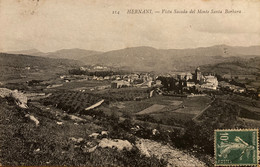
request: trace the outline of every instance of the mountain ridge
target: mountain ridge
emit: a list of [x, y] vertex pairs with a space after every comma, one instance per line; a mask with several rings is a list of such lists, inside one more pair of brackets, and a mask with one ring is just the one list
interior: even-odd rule
[[127, 48], [118, 50], [110, 51], [97, 55], [86, 57], [80, 60], [88, 65], [93, 64], [99, 64], [103, 65], [110, 66], [122, 67], [134, 70], [151, 71], [158, 71], [162, 72], [174, 70], [188, 70], [201, 65], [218, 63], [234, 61], [236, 60], [255, 57], [256, 56], [260, 56], [260, 46], [246, 47], [233, 47], [225, 45], [217, 45], [219, 46], [206, 47], [202, 48], [184, 49], [158, 49], [151, 47], [144, 46]]
[[73, 49], [64, 49], [53, 52], [44, 53], [40, 52], [33, 53], [30, 55], [38, 56], [54, 58], [62, 58], [74, 60], [78, 60], [82, 62], [87, 65], [97, 65], [111, 66], [124, 69], [136, 71], [157, 71], [161, 72], [181, 70], [188, 70], [192, 69], [197, 66], [227, 62], [238, 61], [249, 58], [256, 57], [260, 56], [260, 45], [250, 46], [230, 46], [221, 44], [223, 45], [216, 45], [209, 47], [203, 47], [183, 49], [157, 49], [153, 47], [147, 46], [128, 47], [123, 49], [115, 50], [104, 52], [89, 50], [75, 48]]

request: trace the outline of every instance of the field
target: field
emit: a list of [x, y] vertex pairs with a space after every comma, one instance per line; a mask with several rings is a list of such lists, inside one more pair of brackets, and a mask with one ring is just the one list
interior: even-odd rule
[[94, 95], [104, 97], [102, 98], [107, 99], [110, 101], [137, 101], [145, 99], [147, 99], [149, 95], [150, 91], [149, 89], [135, 88], [124, 88], [122, 89], [109, 89], [93, 92]]
[[151, 106], [135, 114], [137, 115], [150, 114], [155, 112], [159, 112], [166, 106], [162, 105], [155, 104]]
[[87, 93], [79, 92], [71, 92], [67, 91], [69, 92], [57, 92], [50, 96], [42, 100], [42, 103], [45, 105], [52, 105], [63, 110], [68, 112], [71, 113], [79, 112], [92, 105], [96, 103], [101, 100], [101, 98]]
[[65, 91], [65, 92], [60, 90], [60, 87], [54, 88], [57, 91], [53, 92], [52, 91], [52, 95], [46, 98], [41, 100], [41, 102], [45, 105], [52, 105], [65, 111], [70, 112], [79, 112], [103, 99], [104, 99], [107, 105], [111, 102], [124, 101], [131, 101], [136, 100], [145, 99], [149, 96], [149, 91], [145, 89], [128, 89], [116, 90], [118, 89], [112, 90], [114, 89], [99, 91], [88, 91], [84, 92], [78, 91]]
[[95, 88], [101, 86], [109, 85], [110, 83], [108, 81], [104, 81], [90, 80], [91, 81], [85, 80], [75, 80], [77, 81], [66, 82], [68, 83], [63, 83], [63, 85], [59, 87], [55, 88], [55, 90], [62, 90], [60, 91], [65, 90], [89, 90], [93, 88]]
[[111, 102], [109, 106], [111, 110], [120, 112], [124, 115], [129, 116], [136, 117], [136, 119], [157, 123], [161, 123], [167, 125], [178, 125], [183, 126], [187, 122], [191, 121], [191, 119], [197, 115], [202, 110], [208, 106], [211, 101], [212, 101], [210, 97], [206, 96], [194, 97], [186, 98], [167, 96], [158, 96], [158, 95], [151, 98], [144, 99], [140, 101], [124, 101], [119, 103], [117, 102]]

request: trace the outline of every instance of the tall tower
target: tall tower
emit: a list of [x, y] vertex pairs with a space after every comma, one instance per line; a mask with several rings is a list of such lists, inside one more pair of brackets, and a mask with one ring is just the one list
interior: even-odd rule
[[200, 67], [197, 67], [195, 71], [195, 79], [196, 81], [200, 81], [201, 77], [201, 74]]

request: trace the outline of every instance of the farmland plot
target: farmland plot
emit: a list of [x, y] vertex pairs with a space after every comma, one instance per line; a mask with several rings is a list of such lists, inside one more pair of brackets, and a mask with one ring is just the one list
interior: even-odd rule
[[68, 92], [64, 93], [60, 92], [61, 93], [56, 93], [52, 95], [47, 98], [43, 99], [42, 101], [44, 105], [52, 105], [65, 111], [70, 112], [79, 112], [92, 105], [96, 103], [101, 100], [102, 100], [100, 97], [91, 95], [91, 94], [79, 92]]
[[151, 113], [163, 111], [161, 110], [166, 107], [163, 105], [155, 104], [137, 113], [136, 115], [150, 114]]

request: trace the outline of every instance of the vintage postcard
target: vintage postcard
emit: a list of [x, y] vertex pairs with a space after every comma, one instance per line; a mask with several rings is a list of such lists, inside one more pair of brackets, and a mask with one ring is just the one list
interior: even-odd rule
[[16, 0], [0, 0], [0, 166], [108, 166], [159, 166], [163, 167], [170, 166], [255, 166], [259, 165], [259, 148], [258, 144], [260, 123], [260, 0], [254, 0], [160, 0]]

